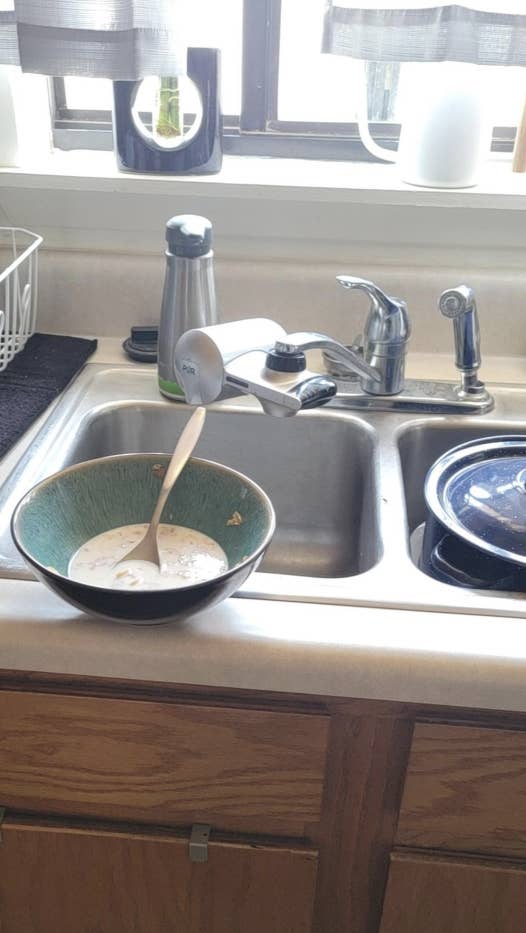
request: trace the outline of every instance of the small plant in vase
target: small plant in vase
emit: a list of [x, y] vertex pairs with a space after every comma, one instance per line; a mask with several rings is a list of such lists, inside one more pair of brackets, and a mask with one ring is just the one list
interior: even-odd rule
[[183, 135], [183, 129], [181, 115], [181, 100], [179, 79], [175, 77], [164, 77], [159, 80], [158, 90], [156, 97], [152, 122], [153, 136], [155, 140], [164, 145], [168, 142], [172, 142]]

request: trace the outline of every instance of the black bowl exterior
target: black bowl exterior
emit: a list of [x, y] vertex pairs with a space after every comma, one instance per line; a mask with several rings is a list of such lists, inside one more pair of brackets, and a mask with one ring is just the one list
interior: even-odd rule
[[192, 587], [183, 587], [177, 590], [155, 590], [132, 592], [124, 590], [105, 590], [87, 585], [49, 572], [24, 555], [31, 564], [38, 578], [54, 592], [76, 608], [86, 613], [113, 621], [141, 624], [160, 624], [186, 619], [203, 610], [219, 603], [236, 592], [262, 560], [266, 548], [249, 562], [219, 577]]

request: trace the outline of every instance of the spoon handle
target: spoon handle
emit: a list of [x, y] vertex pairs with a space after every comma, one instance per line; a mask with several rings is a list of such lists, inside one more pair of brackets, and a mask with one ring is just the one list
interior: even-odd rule
[[202, 431], [206, 414], [206, 407], [199, 406], [194, 412], [181, 434], [167, 469], [151, 522], [151, 528], [156, 529], [162, 514], [163, 509], [169, 494], [176, 480], [192, 453]]

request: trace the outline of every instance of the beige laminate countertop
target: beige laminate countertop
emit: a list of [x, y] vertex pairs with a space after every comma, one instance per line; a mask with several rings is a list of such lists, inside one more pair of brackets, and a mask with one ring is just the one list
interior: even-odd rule
[[[0, 583], [0, 669], [133, 679], [186, 684], [427, 703], [481, 708], [526, 711], [526, 619], [349, 606], [338, 606], [233, 598], [183, 623], [159, 626], [139, 626], [94, 620], [69, 606], [37, 582], [2, 579]], [[526, 360], [510, 358], [485, 358], [484, 375], [488, 381], [526, 383]], [[451, 358], [430, 354], [413, 357], [408, 373], [413, 376], [452, 377]], [[125, 361], [118, 340], [104, 339], [92, 361], [106, 363]], [[5, 476], [36, 428], [0, 463], [0, 480]]]

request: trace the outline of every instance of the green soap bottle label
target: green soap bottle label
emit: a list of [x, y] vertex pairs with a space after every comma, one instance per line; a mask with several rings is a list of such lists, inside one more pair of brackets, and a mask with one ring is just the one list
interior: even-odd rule
[[185, 396], [184, 392], [177, 382], [167, 380], [159, 377], [159, 387], [162, 392], [174, 397], [183, 401], [185, 400]]

